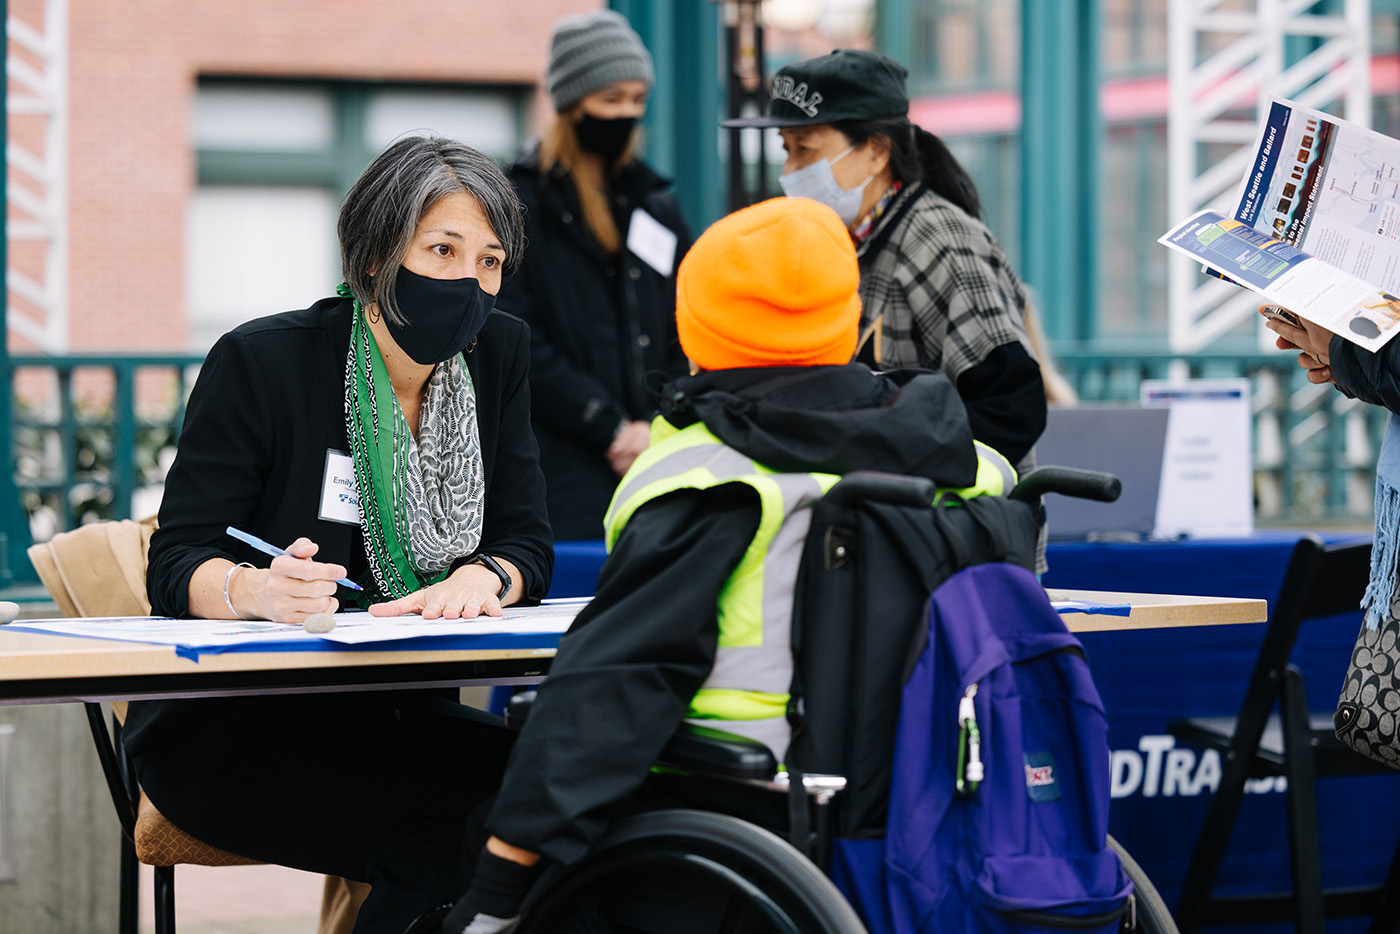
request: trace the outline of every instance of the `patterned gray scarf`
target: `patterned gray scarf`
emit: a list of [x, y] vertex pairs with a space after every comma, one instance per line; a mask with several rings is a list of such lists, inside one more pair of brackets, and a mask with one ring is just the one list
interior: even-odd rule
[[414, 439], [399, 404], [377, 346], [357, 300], [346, 364], [346, 421], [361, 507], [361, 522], [368, 562], [380, 597], [398, 598], [444, 578], [453, 560], [474, 553], [480, 540], [484, 513], [484, 474], [476, 412], [474, 387], [462, 354], [437, 366], [429, 380], [420, 411], [418, 438]]

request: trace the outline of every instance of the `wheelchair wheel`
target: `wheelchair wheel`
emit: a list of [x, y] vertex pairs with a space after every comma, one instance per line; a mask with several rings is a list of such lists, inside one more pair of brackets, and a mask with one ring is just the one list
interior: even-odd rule
[[583, 860], [569, 866], [555, 866], [541, 878], [524, 907], [519, 934], [677, 934], [867, 934], [857, 915], [832, 883], [808, 860], [784, 840], [748, 822], [713, 812], [674, 809], [642, 813], [619, 821]]
[[1180, 934], [1167, 906], [1141, 867], [1112, 836], [1107, 836], [1107, 842], [1119, 857], [1126, 874], [1133, 884], [1136, 896], [1136, 930], [1145, 934]]

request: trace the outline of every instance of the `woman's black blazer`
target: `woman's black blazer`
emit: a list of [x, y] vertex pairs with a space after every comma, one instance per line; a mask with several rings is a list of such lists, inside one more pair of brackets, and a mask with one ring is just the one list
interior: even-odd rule
[[[345, 412], [345, 366], [352, 309], [349, 299], [331, 298], [304, 310], [256, 319], [228, 333], [211, 350], [191, 396], [177, 454], [168, 475], [156, 530], [151, 542], [147, 583], [154, 614], [177, 616], [188, 614], [188, 582], [197, 566], [215, 556], [265, 567], [270, 559], [224, 534], [230, 524], [283, 547], [303, 535], [320, 544], [317, 560], [344, 564], [354, 579], [366, 566], [360, 527], [318, 519], [328, 449], [348, 453]], [[511, 560], [523, 573], [527, 598], [538, 601], [548, 590], [553, 561], [552, 541], [544, 507], [544, 484], [530, 422], [528, 327], [516, 317], [492, 312], [466, 360], [475, 386], [486, 490], [483, 532], [479, 551]]]
[[[209, 354], [190, 399], [183, 433], [169, 474], [149, 557], [147, 588], [156, 614], [178, 616], [188, 614], [188, 585], [195, 568], [213, 556], [265, 567], [270, 559], [224, 534], [231, 524], [282, 547], [305, 535], [321, 545], [317, 559], [344, 564], [353, 579], [367, 566], [359, 527], [318, 519], [327, 448], [348, 452], [345, 417], [345, 366], [352, 309], [351, 301], [332, 297], [307, 309], [254, 320], [223, 336]], [[554, 550], [544, 507], [544, 483], [530, 421], [528, 328], [522, 320], [493, 311], [466, 360], [475, 386], [486, 490], [484, 525], [479, 551], [511, 560], [523, 573], [527, 602], [537, 602], [549, 589]], [[183, 768], [217, 770], [231, 748], [230, 737], [247, 733], [310, 729], [318, 717], [362, 715], [366, 710], [401, 703], [391, 691], [358, 695], [326, 694], [132, 702], [122, 739], [142, 771], [144, 752], [178, 756]]]

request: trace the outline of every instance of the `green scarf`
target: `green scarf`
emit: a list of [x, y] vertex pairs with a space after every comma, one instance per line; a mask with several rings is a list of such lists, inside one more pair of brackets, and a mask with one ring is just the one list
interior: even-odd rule
[[[475, 552], [480, 537], [484, 486], [475, 415], [474, 390], [461, 356], [439, 366], [431, 379], [420, 416], [420, 442], [414, 440], [360, 302], [355, 300], [346, 370], [346, 407], [347, 431], [361, 509], [361, 525], [371, 577], [364, 598], [367, 603], [404, 596], [446, 578], [453, 560]], [[349, 287], [342, 283], [337, 292], [349, 298]]]

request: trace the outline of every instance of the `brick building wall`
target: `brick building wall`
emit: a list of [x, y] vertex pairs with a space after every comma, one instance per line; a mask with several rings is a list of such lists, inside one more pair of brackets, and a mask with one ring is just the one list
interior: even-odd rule
[[[200, 74], [403, 81], [538, 84], [545, 67], [549, 32], [559, 15], [602, 7], [599, 0], [162, 0], [70, 0], [70, 181], [69, 200], [71, 349], [76, 352], [179, 349], [185, 345], [184, 234], [186, 207], [196, 179], [190, 124], [197, 79]], [[534, 125], [539, 126], [547, 109], [538, 95]]]

